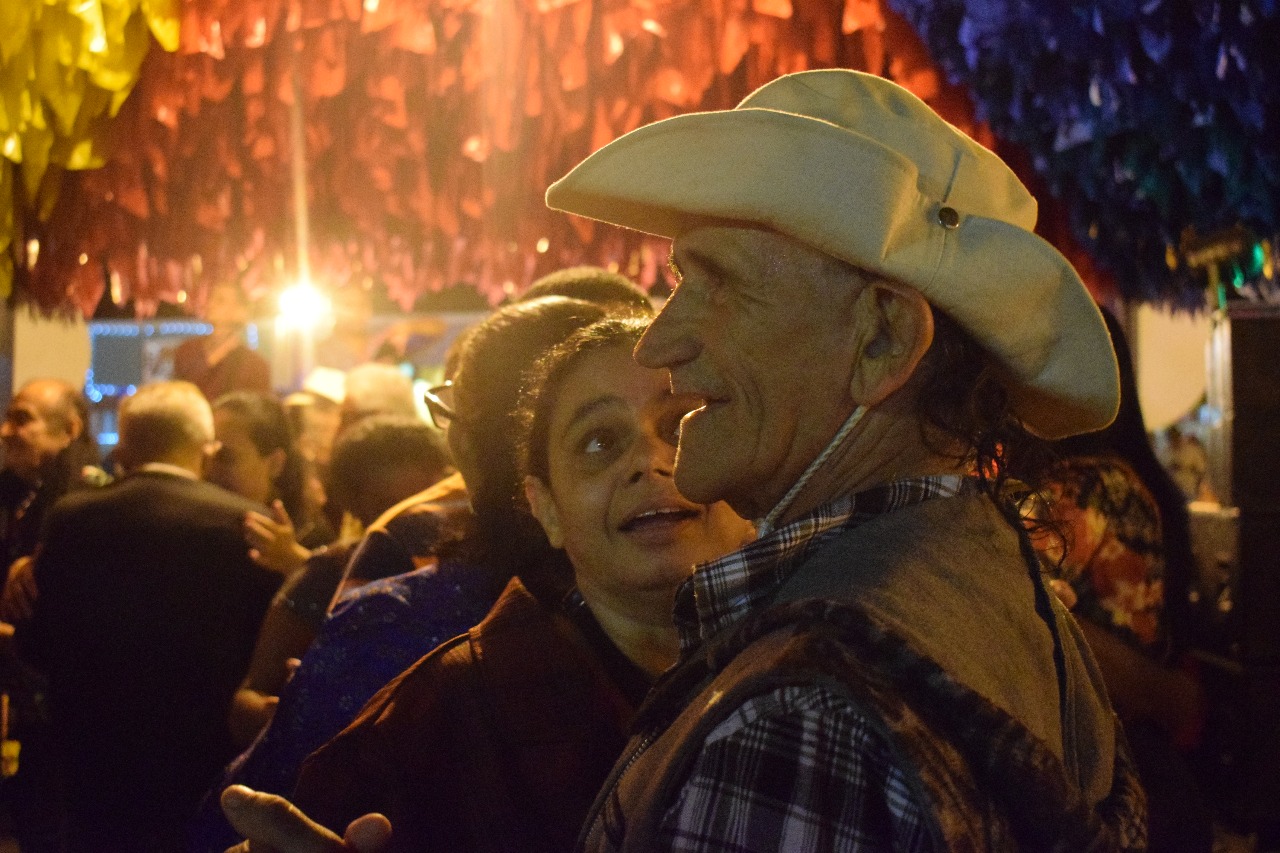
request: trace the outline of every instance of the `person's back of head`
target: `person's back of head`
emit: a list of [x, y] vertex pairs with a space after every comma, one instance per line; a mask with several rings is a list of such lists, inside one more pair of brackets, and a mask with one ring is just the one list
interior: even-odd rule
[[334, 446], [329, 469], [328, 495], [337, 505], [350, 512], [367, 526], [393, 505], [434, 484], [451, 471], [452, 463], [447, 449], [437, 431], [418, 419], [392, 415], [381, 415], [362, 420], [346, 431]]
[[616, 306], [651, 315], [653, 311], [652, 301], [642, 288], [623, 275], [600, 267], [584, 265], [555, 271], [539, 278], [518, 298], [517, 302], [524, 302], [548, 296], [561, 296], [590, 302], [604, 306]]
[[265, 454], [276, 449], [289, 449], [295, 440], [293, 429], [283, 405], [273, 394], [253, 391], [234, 391], [220, 397], [212, 403], [211, 409], [215, 414], [223, 411], [233, 414], [244, 423], [251, 438], [260, 451]]
[[515, 303], [499, 309], [467, 333], [451, 359], [457, 420], [450, 424], [449, 442], [478, 516], [490, 511], [504, 513], [513, 506], [520, 490], [514, 443], [514, 415], [525, 371], [548, 349], [577, 329], [605, 316], [606, 308], [585, 301], [557, 295]]
[[206, 450], [215, 439], [211, 407], [195, 384], [183, 381], [165, 381], [144, 385], [133, 395], [124, 399], [119, 406], [119, 442], [115, 455], [126, 472], [150, 463], [173, 464], [199, 474]]
[[367, 363], [354, 368], [346, 374], [344, 396], [341, 408], [341, 424], [339, 432], [365, 417], [376, 415], [396, 415], [408, 417], [417, 417], [412, 381], [394, 366], [380, 363]]

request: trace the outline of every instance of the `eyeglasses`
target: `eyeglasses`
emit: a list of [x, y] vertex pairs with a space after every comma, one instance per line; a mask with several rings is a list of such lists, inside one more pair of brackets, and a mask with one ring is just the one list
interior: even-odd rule
[[454, 403], [454, 390], [452, 381], [447, 380], [443, 384], [429, 388], [424, 393], [424, 400], [433, 423], [437, 429], [444, 430], [451, 421], [462, 421], [453, 407]]

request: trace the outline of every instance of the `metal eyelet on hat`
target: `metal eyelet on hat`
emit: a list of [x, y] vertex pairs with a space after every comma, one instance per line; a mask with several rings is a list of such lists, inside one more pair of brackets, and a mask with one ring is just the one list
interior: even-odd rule
[[947, 206], [941, 206], [937, 213], [937, 221], [943, 227], [949, 230], [958, 228], [960, 221], [960, 217], [958, 213], [954, 208]]

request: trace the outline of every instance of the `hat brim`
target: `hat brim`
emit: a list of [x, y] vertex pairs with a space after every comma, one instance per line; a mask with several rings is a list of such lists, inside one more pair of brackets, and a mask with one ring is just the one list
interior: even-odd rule
[[747, 109], [682, 115], [639, 128], [598, 150], [546, 191], [548, 207], [670, 239], [709, 219], [746, 221], [774, 229], [858, 267], [917, 289], [933, 306], [947, 313], [980, 342], [1000, 365], [1017, 414], [1031, 431], [1049, 439], [1103, 428], [1114, 418], [1118, 404], [1118, 372], [1101, 315], [1070, 263], [1048, 243], [1019, 225], [959, 211], [959, 225], [944, 228], [937, 217], [947, 188], [925, 187], [913, 162], [871, 138], [823, 120], [775, 110]]

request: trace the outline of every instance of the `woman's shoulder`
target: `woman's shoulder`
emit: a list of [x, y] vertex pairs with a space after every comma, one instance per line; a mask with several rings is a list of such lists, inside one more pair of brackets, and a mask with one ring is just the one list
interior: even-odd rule
[[495, 601], [479, 568], [445, 563], [439, 566], [433, 565], [363, 584], [342, 594], [335, 603], [324, 630], [328, 634], [362, 633], [377, 625], [394, 625], [403, 627], [417, 635], [432, 634], [434, 626], [440, 626], [446, 637], [459, 633], [482, 619]]

